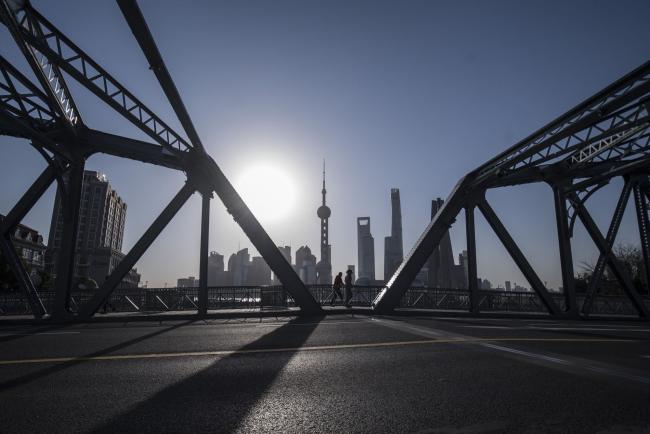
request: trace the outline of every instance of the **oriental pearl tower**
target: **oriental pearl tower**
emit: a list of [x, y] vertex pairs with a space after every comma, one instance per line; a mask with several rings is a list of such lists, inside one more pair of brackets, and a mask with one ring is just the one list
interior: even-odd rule
[[322, 205], [317, 209], [317, 214], [320, 219], [320, 249], [321, 259], [316, 266], [318, 284], [332, 284], [331, 250], [331, 246], [328, 240], [328, 220], [331, 214], [331, 210], [326, 204], [325, 170], [325, 161], [323, 161], [323, 172], [322, 195]]

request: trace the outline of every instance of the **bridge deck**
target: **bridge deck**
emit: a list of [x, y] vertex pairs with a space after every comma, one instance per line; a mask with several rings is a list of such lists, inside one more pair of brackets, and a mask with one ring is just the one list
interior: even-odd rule
[[61, 326], [5, 326], [0, 329], [0, 429], [15, 432], [66, 432], [96, 430], [100, 432], [185, 432], [226, 431], [297, 432], [483, 432], [526, 431], [591, 432], [608, 429], [639, 432], [650, 423], [647, 406], [650, 395], [650, 326], [642, 323], [584, 322], [537, 320], [446, 318], [373, 318], [344, 315], [315, 319], [279, 318], [218, 319], [203, 321], [128, 322]]

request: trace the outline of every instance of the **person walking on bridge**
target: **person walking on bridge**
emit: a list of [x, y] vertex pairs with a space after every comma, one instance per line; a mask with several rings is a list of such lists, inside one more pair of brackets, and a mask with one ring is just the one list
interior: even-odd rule
[[330, 301], [330, 306], [333, 306], [335, 301], [337, 297], [341, 299], [342, 302], [343, 300], [343, 296], [341, 292], [341, 287], [343, 286], [342, 273], [343, 272], [339, 272], [335, 278], [333, 285], [333, 290], [332, 295]]
[[346, 273], [345, 282], [345, 304], [347, 308], [351, 307], [351, 300], [353, 295], [352, 292], [352, 270], [348, 269]]

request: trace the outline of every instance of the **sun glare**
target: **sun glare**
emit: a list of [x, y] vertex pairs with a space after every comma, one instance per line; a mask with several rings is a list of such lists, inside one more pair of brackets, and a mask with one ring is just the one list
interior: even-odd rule
[[238, 192], [258, 219], [266, 222], [278, 220], [286, 217], [292, 212], [296, 201], [296, 185], [286, 171], [268, 164], [256, 164], [245, 169], [240, 176], [236, 185]]

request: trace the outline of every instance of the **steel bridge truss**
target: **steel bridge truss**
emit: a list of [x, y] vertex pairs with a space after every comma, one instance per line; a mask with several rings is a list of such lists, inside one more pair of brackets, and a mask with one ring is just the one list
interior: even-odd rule
[[[0, 223], [0, 247], [28, 300], [34, 316], [38, 318], [48, 314], [61, 320], [90, 317], [99, 309], [126, 275], [188, 199], [196, 192], [202, 195], [198, 312], [205, 315], [207, 308], [207, 268], [210, 203], [213, 193], [217, 195], [260, 253], [304, 314], [317, 314], [321, 308], [215, 162], [206, 152], [135, 0], [119, 0], [118, 4], [130, 28], [182, 126], [187, 138], [175, 131], [98, 63], [38, 12], [27, 0], [0, 0], [0, 22], [5, 25], [38, 81], [38, 86], [0, 55], [0, 134], [27, 139], [46, 161], [46, 168]], [[96, 152], [157, 165], [186, 173], [187, 181], [100, 287], [96, 294], [73, 315], [69, 305], [73, 278], [79, 210], [85, 161]], [[58, 184], [64, 211], [62, 244], [57, 257], [54, 307], [47, 313], [30, 278], [11, 241], [11, 236], [17, 225], [54, 182]], [[73, 79], [146, 134], [153, 142], [132, 139], [92, 129], [85, 125], [65, 79]]]
[[[468, 256], [469, 311], [476, 313], [480, 311], [474, 217], [475, 208], [481, 212], [547, 310], [552, 316], [589, 316], [606, 266], [611, 270], [640, 317], [649, 318], [648, 309], [612, 249], [624, 211], [631, 195], [635, 204], [646, 276], [650, 283], [650, 268], [648, 155], [650, 148], [650, 65], [649, 61], [462, 178], [398, 269], [372, 303], [375, 312], [392, 313], [439, 242], [459, 214], [464, 211]], [[63, 243], [57, 259], [53, 318], [71, 319], [69, 305], [73, 276], [81, 187], [85, 162], [92, 154], [101, 153], [144, 162], [186, 173], [186, 182], [94, 295], [74, 316], [92, 317], [191, 195], [198, 191], [202, 197], [198, 312], [203, 315], [207, 309], [207, 266], [210, 199], [215, 192], [305, 314], [320, 313], [320, 307], [204, 147], [135, 0], [116, 1], [186, 134], [180, 135], [25, 0], [0, 0], [0, 20], [8, 29], [38, 81], [38, 86], [0, 55], [0, 134], [28, 139], [46, 161], [46, 168], [0, 223], [0, 247], [25, 294], [35, 318], [48, 314], [25, 268], [13, 247], [10, 234], [53, 182], [57, 182], [64, 207]], [[486, 192], [492, 188], [546, 182], [553, 191], [565, 308], [560, 308], [486, 199]], [[152, 143], [111, 134], [85, 126], [65, 79], [73, 79], [146, 134]], [[577, 303], [571, 246], [571, 238], [576, 220], [581, 222], [601, 253], [581, 306]], [[586, 201], [600, 188], [616, 177], [624, 178], [624, 185], [607, 233], [602, 234], [586, 208]]]
[[[574, 108], [462, 178], [390, 280], [373, 302], [376, 311], [386, 314], [394, 310], [422, 267], [461, 211], [465, 213], [468, 259], [468, 280], [471, 312], [479, 313], [479, 290], [477, 283], [477, 268], [474, 212], [477, 207], [551, 316], [562, 317], [589, 316], [605, 267], [609, 267], [640, 317], [648, 319], [648, 308], [632, 283], [630, 275], [611, 250], [630, 195], [634, 196], [646, 277], [650, 271], [650, 256], [648, 216], [648, 168], [650, 161], [650, 62], [647, 62]], [[564, 300], [563, 309], [558, 305], [486, 199], [486, 192], [492, 188], [546, 182], [553, 191]], [[583, 303], [579, 306], [576, 298], [571, 239], [576, 218], [580, 221], [601, 253]], [[586, 203], [593, 193], [616, 177], [624, 178], [624, 186], [607, 233], [603, 235], [587, 210]]]

